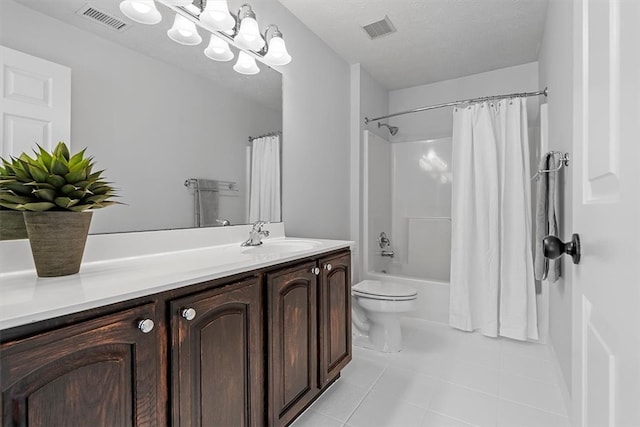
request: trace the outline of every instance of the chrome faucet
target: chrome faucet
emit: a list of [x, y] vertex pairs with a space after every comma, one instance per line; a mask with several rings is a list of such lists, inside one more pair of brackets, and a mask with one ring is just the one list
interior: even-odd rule
[[250, 235], [249, 239], [242, 243], [241, 246], [245, 247], [246, 246], [258, 246], [262, 244], [262, 237], [269, 237], [269, 230], [263, 230], [262, 227], [270, 222], [266, 221], [256, 221], [253, 225], [252, 229], [250, 231]]

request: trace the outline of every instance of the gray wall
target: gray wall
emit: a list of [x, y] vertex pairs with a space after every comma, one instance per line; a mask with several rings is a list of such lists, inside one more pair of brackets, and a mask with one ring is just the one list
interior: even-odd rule
[[188, 227], [193, 226], [193, 195], [182, 185], [186, 178], [195, 177], [235, 181], [241, 190], [237, 197], [220, 196], [220, 216], [238, 224], [245, 222], [245, 196], [247, 189], [245, 174], [247, 136], [282, 129], [280, 108], [270, 109], [244, 98], [213, 82], [137, 52], [8, 0], [2, 0], [1, 29], [2, 45], [67, 66], [72, 69], [71, 124], [71, 145], [74, 152], [88, 146], [88, 154], [95, 156], [98, 168], [106, 168], [105, 176], [120, 189], [121, 201], [128, 204], [97, 211], [93, 217], [91, 233]]
[[[392, 91], [389, 96], [391, 113], [458, 100], [492, 95], [496, 95], [538, 90], [538, 67], [537, 62], [499, 69], [492, 71], [430, 84]], [[389, 119], [390, 123], [400, 127], [400, 131], [396, 136], [392, 137], [392, 141], [411, 141], [429, 138], [435, 138], [451, 136], [453, 124], [452, 108], [442, 108], [423, 112], [413, 113]], [[537, 98], [527, 99], [529, 126], [537, 126], [539, 108]]]
[[[549, 115], [549, 149], [567, 152], [572, 152], [573, 127], [573, 51], [572, 47], [573, 31], [572, 2], [564, 0], [551, 0], [548, 7], [545, 31], [539, 58], [539, 75], [541, 87], [548, 86], [550, 94], [548, 101]], [[568, 257], [562, 257], [562, 278], [555, 284], [550, 286], [550, 339], [558, 360], [568, 390], [571, 391], [572, 373], [572, 298], [571, 291], [572, 285], [571, 268], [567, 261]], [[570, 237], [572, 230], [572, 178], [569, 170], [561, 173], [560, 216], [560, 237], [565, 241]]]
[[257, 2], [254, 8], [260, 22], [277, 23], [283, 35], [293, 60], [289, 65], [280, 68], [283, 73], [283, 217], [287, 235], [306, 237], [348, 239], [350, 235], [349, 224], [350, 143], [350, 66], [283, 6], [275, 0]]

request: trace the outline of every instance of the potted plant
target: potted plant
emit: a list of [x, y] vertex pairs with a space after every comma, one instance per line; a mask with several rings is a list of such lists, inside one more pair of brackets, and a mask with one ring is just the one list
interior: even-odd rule
[[22, 211], [38, 276], [43, 277], [63, 276], [78, 273], [93, 211], [119, 202], [109, 200], [116, 196], [112, 186], [101, 177], [103, 170], [93, 172], [93, 157], [85, 157], [85, 149], [71, 156], [65, 142], [60, 142], [51, 153], [38, 145], [38, 150], [34, 150], [35, 159], [24, 153], [9, 160], [2, 158], [2, 165], [0, 169], [0, 207], [15, 211]]

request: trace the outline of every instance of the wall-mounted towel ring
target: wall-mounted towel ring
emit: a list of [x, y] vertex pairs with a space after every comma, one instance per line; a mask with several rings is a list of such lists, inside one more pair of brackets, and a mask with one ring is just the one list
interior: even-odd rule
[[574, 264], [579, 264], [581, 255], [580, 239], [578, 234], [573, 234], [571, 242], [563, 243], [557, 236], [546, 236], [543, 240], [544, 249], [543, 250], [545, 258], [554, 259], [559, 257], [564, 253], [571, 256]]

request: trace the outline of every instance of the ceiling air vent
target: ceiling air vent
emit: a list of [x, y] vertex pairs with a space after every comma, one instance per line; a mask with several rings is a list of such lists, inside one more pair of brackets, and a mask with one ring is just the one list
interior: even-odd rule
[[362, 27], [372, 40], [378, 38], [394, 33], [396, 29], [387, 15], [385, 18]]
[[92, 7], [87, 4], [85, 4], [82, 8], [77, 11], [76, 14], [107, 27], [119, 32], [125, 31], [130, 25], [122, 20], [109, 14], [99, 10]]

